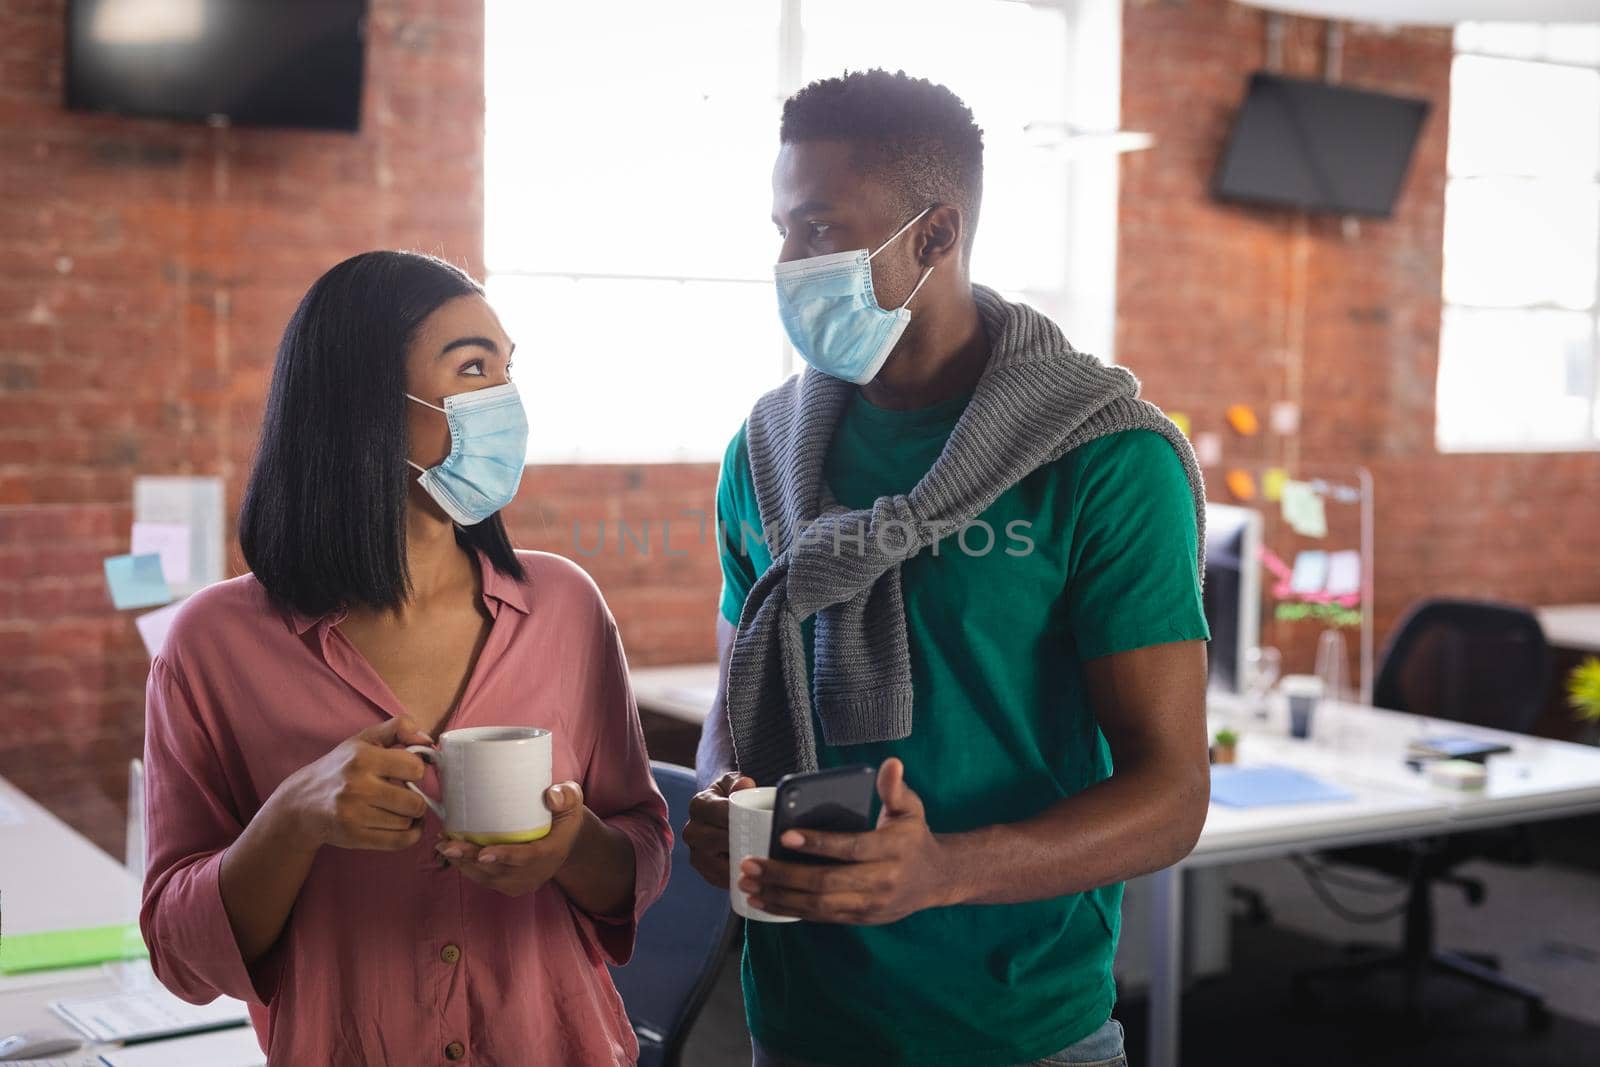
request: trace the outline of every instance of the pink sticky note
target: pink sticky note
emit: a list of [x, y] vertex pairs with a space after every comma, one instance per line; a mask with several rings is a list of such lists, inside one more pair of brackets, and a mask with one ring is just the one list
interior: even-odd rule
[[136, 555], [154, 553], [160, 556], [163, 576], [169, 584], [182, 584], [190, 580], [190, 560], [191, 528], [185, 524], [134, 522], [132, 528], [130, 554]]

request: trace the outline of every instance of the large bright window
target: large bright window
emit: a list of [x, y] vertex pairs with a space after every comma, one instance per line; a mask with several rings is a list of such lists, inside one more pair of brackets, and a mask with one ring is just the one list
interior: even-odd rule
[[1457, 31], [1451, 91], [1443, 276], [1444, 300], [1437, 405], [1439, 446], [1448, 450], [1567, 449], [1600, 447], [1600, 153], [1600, 25], [1463, 24]]
[[780, 244], [770, 218], [771, 180], [782, 100], [811, 80], [867, 67], [902, 69], [949, 86], [972, 107], [986, 138], [985, 188], [972, 277], [1052, 314], [1077, 346], [1110, 359], [1114, 312], [1116, 159], [1080, 133], [1117, 127], [1121, 0], [877, 0], [703, 0], [684, 5], [625, 0], [573, 3], [488, 0], [486, 24], [486, 250], [490, 297], [518, 345], [516, 375], [531, 417], [529, 462], [716, 460], [756, 396], [798, 368], [777, 321], [771, 271]]

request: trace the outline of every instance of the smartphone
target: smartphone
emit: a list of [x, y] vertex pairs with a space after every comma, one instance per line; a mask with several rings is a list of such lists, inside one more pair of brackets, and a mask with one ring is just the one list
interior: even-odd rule
[[802, 774], [791, 774], [781, 778], [776, 788], [769, 856], [782, 861], [811, 864], [831, 864], [843, 861], [793, 851], [780, 845], [781, 836], [790, 829], [808, 829], [832, 832], [856, 833], [870, 831], [877, 769], [868, 765], [854, 765]]

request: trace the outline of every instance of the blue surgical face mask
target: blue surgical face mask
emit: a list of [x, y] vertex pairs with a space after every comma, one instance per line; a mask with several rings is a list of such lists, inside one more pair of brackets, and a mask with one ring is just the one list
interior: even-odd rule
[[874, 378], [910, 321], [909, 302], [933, 272], [929, 266], [903, 305], [890, 311], [880, 306], [874, 293], [870, 261], [930, 211], [930, 205], [875, 250], [860, 249], [777, 264], [774, 269], [780, 317], [791, 343], [809, 365], [823, 373], [864, 385]]
[[476, 525], [502, 509], [514, 498], [526, 460], [528, 422], [516, 385], [506, 384], [444, 397], [443, 408], [406, 393], [408, 399], [443, 413], [448, 421], [451, 438], [450, 452], [439, 465], [425, 469], [407, 459], [408, 464], [422, 473], [418, 483], [459, 526]]

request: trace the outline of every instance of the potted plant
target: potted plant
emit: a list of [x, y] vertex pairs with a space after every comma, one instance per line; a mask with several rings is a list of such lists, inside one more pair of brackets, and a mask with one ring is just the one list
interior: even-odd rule
[[1237, 731], [1224, 727], [1216, 732], [1212, 749], [1212, 762], [1219, 764], [1231, 764], [1235, 762], [1238, 739]]
[[1591, 744], [1600, 743], [1600, 658], [1590, 656], [1571, 671], [1567, 680], [1568, 701], [1580, 722], [1584, 724], [1584, 740]]

